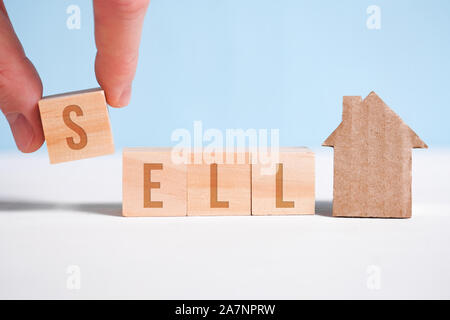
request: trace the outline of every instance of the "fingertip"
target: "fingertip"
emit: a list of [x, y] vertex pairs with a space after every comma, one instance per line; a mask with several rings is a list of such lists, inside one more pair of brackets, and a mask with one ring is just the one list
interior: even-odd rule
[[44, 135], [41, 121], [39, 116], [39, 121], [38, 119], [33, 127], [33, 139], [27, 149], [21, 151], [25, 153], [31, 153], [36, 151], [39, 150], [44, 143], [45, 141], [45, 137]]
[[40, 149], [44, 142], [45, 141], [43, 136], [37, 136], [35, 135], [32, 143], [26, 149], [22, 150], [18, 149], [23, 153], [27, 153], [26, 154], [35, 152], [36, 151]]
[[127, 106], [130, 103], [132, 91], [132, 88], [131, 83], [130, 85], [126, 85], [123, 89], [117, 88], [109, 89], [105, 89], [105, 94], [107, 102], [111, 107], [120, 108]]
[[95, 64], [96, 77], [100, 85], [104, 90], [108, 104], [113, 107], [124, 107], [130, 103], [132, 89], [131, 85], [134, 78], [138, 63], [139, 49], [143, 24], [148, 5], [150, 0], [94, 0], [95, 35], [97, 50], [97, 54]]
[[35, 151], [39, 149], [42, 145], [44, 141], [44, 137], [40, 125], [37, 126], [32, 124], [26, 116], [21, 113], [14, 112], [14, 113], [5, 114], [7, 120], [9, 124], [17, 147], [21, 152], [26, 153], [30, 153]]
[[126, 106], [129, 104], [131, 98], [132, 88], [132, 84], [137, 64], [138, 57], [136, 55], [126, 56], [116, 56], [99, 52], [98, 52], [96, 57], [95, 66], [95, 70], [97, 81], [105, 92], [107, 102], [110, 106], [118, 108]]

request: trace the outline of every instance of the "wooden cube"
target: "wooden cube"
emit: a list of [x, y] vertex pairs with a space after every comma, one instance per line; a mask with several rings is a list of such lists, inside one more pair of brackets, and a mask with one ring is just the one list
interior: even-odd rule
[[280, 148], [279, 155], [279, 162], [274, 165], [273, 170], [268, 170], [269, 167], [253, 160], [252, 173], [252, 215], [290, 215], [311, 214], [315, 214], [315, 164], [314, 153], [306, 148]]
[[[236, 161], [241, 155], [236, 153], [232, 155], [234, 162], [226, 161], [228, 154], [222, 154], [223, 161], [220, 163], [213, 163], [189, 164], [187, 172], [188, 199], [188, 206], [187, 211], [189, 216], [230, 215], [251, 215], [251, 166], [247, 152], [242, 156], [243, 162]], [[196, 157], [194, 153], [193, 158]]]
[[186, 184], [187, 177], [186, 164], [179, 164], [172, 161], [172, 148], [126, 148], [123, 152], [123, 216], [186, 216], [186, 206], [187, 202], [186, 195], [187, 191]]
[[100, 89], [91, 89], [89, 90], [81, 91], [45, 97], [39, 101], [39, 108], [50, 160], [51, 164], [93, 157], [114, 153], [114, 147], [109, 118], [104, 92]]

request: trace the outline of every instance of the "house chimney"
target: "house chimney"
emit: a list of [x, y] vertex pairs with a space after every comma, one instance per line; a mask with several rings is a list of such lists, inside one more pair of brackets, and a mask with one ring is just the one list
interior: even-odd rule
[[362, 100], [361, 96], [344, 96], [343, 99], [343, 113], [342, 120], [345, 121], [349, 120], [350, 121], [352, 115], [355, 110], [355, 108], [359, 108], [360, 104], [361, 104]]

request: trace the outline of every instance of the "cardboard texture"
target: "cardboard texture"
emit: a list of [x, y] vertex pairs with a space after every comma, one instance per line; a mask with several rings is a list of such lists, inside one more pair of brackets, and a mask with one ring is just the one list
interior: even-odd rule
[[273, 173], [269, 174], [264, 170], [265, 166], [257, 163], [252, 165], [252, 215], [290, 215], [315, 214], [315, 160], [314, 153], [309, 149], [300, 147], [294, 148], [280, 148], [279, 157], [279, 161], [276, 165], [276, 169]]
[[344, 96], [343, 101], [343, 111], [342, 122], [334, 132], [324, 141], [323, 146], [334, 147], [334, 185], [333, 216], [354, 217], [411, 218], [412, 148], [428, 148], [412, 129], [407, 126], [381, 99], [376, 93], [372, 92], [364, 100], [359, 96]]
[[[233, 153], [231, 157], [236, 162], [225, 161], [230, 158], [231, 153], [223, 153], [215, 155], [215, 159], [223, 159], [214, 163], [203, 162], [200, 164], [189, 164], [187, 181], [188, 191], [188, 215], [193, 216], [226, 215], [251, 215], [251, 167], [248, 153], [245, 152], [241, 153]], [[198, 155], [194, 153], [191, 159], [196, 159]]]
[[176, 164], [172, 162], [171, 153], [172, 148], [126, 148], [123, 152], [123, 216], [186, 216], [187, 212], [186, 208], [187, 204], [187, 172], [185, 164]]
[[50, 160], [52, 164], [69, 161], [76, 160], [114, 153], [114, 147], [110, 124], [109, 116], [103, 90], [99, 89], [92, 89], [81, 91], [45, 97], [38, 103]]

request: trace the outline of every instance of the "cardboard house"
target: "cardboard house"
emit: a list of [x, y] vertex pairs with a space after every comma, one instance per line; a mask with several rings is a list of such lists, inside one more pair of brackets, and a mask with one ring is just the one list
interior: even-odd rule
[[327, 138], [323, 146], [334, 147], [334, 171], [333, 216], [394, 218], [411, 218], [412, 148], [427, 148], [426, 144], [420, 139], [416, 133], [403, 122], [401, 118], [390, 109], [375, 92], [371, 92], [364, 100], [359, 96], [344, 96], [342, 121], [335, 131]]

